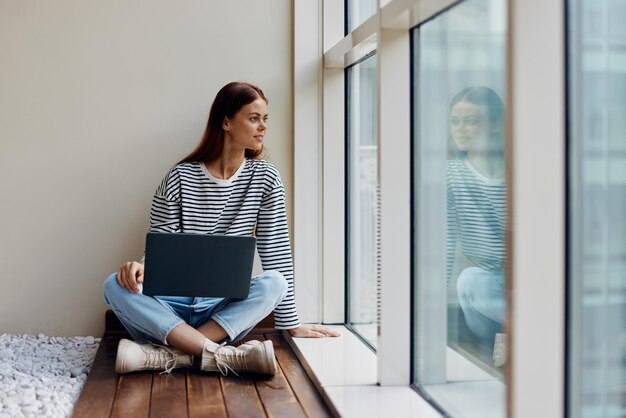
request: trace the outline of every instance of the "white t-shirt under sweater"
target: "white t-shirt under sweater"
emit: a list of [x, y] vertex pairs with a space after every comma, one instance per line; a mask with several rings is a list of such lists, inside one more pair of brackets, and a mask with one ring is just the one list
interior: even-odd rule
[[214, 178], [208, 171], [203, 163], [192, 162], [176, 165], [167, 174], [155, 192], [150, 215], [151, 231], [162, 232], [175, 232], [248, 236], [255, 235], [257, 239], [257, 248], [261, 261], [263, 270], [278, 270], [285, 278], [288, 285], [288, 293], [274, 311], [276, 328], [283, 329], [295, 328], [300, 325], [295, 305], [294, 295], [293, 266], [286, 214], [284, 188], [278, 171], [273, 165], [265, 161], [245, 159], [234, 175], [226, 180]]
[[467, 159], [448, 160], [446, 164], [447, 180], [447, 280], [449, 282], [455, 258], [455, 253], [458, 241], [462, 254], [474, 265], [490, 272], [501, 273], [504, 267], [505, 255], [506, 195], [507, 194], [506, 183], [504, 179], [491, 179], [482, 175], [471, 165]]

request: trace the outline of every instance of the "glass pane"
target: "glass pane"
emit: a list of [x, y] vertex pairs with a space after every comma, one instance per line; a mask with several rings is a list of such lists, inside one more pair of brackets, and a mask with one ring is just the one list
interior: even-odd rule
[[592, 418], [626, 417], [626, 148], [626, 33], [623, 22], [626, 17], [626, 2], [614, 0], [570, 0], [569, 66], [570, 82], [569, 88], [570, 152], [569, 238], [570, 330], [569, 357], [570, 407], [573, 417]]
[[346, 5], [347, 5], [346, 16], [347, 16], [346, 23], [346, 34], [350, 33], [354, 29], [374, 14], [377, 9], [377, 0], [347, 0]]
[[505, 333], [506, 291], [505, 263], [506, 257], [507, 185], [505, 155], [506, 27], [506, 0], [467, 0], [439, 15], [414, 30], [414, 153], [414, 220], [415, 340], [414, 381], [453, 417], [505, 417], [505, 400], [504, 366], [506, 359]]
[[378, 233], [377, 188], [378, 183], [377, 172], [376, 77], [376, 55], [347, 69], [348, 101], [347, 124], [348, 128], [347, 149], [347, 221], [348, 229], [347, 233], [348, 299], [348, 323], [373, 346], [376, 346], [377, 304], [377, 272], [378, 258], [377, 243]]

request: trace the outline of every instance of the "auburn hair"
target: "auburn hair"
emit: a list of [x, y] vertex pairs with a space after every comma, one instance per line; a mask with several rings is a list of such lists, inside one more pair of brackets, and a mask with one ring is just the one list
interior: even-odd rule
[[[209, 162], [217, 160], [221, 156], [224, 146], [224, 138], [223, 123], [225, 118], [233, 118], [238, 111], [244, 106], [253, 102], [259, 98], [263, 99], [267, 104], [268, 100], [261, 89], [257, 86], [246, 82], [231, 82], [220, 89], [215, 98], [211, 107], [206, 129], [198, 145], [191, 153], [181, 160], [178, 164], [189, 162]], [[245, 157], [249, 159], [259, 159], [263, 152], [263, 147], [259, 150], [245, 149]]]

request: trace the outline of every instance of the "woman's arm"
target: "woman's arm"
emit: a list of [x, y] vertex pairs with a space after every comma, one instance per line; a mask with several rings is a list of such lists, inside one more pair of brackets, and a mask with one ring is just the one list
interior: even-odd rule
[[[160, 232], [181, 232], [181, 224], [180, 185], [178, 174], [174, 167], [165, 177], [157, 189], [153, 198], [150, 215], [151, 231]], [[140, 287], [143, 282], [144, 264], [144, 256], [139, 262], [135, 261], [125, 262], [120, 268], [117, 275], [117, 280], [120, 285], [132, 292], [136, 293], [140, 291]]]
[[157, 188], [154, 195], [150, 215], [150, 230], [153, 232], [181, 232], [182, 228], [181, 221], [180, 180], [178, 171], [175, 166], [165, 177]]
[[278, 172], [275, 171], [276, 178], [270, 191], [264, 197], [259, 212], [256, 231], [258, 250], [264, 270], [278, 270], [286, 279], [288, 286], [287, 295], [274, 311], [275, 325], [277, 329], [287, 329], [292, 336], [299, 337], [310, 337], [317, 338], [329, 336], [338, 337], [338, 333], [320, 325], [312, 324], [300, 324], [296, 310], [294, 293], [293, 266], [286, 214], [284, 188]]
[[447, 196], [446, 219], [446, 284], [449, 285], [456, 258], [456, 250], [459, 230], [458, 217], [456, 202], [453, 187], [453, 177], [458, 171], [450, 160], [446, 165], [446, 178]]
[[457, 214], [456, 207], [452, 193], [449, 192], [447, 201], [446, 244], [446, 283], [450, 284], [452, 272], [455, 261], [458, 232]]
[[288, 329], [297, 328], [300, 324], [295, 305], [293, 274], [293, 263], [286, 216], [284, 188], [277, 171], [267, 168], [274, 177], [271, 181], [269, 190], [264, 194], [258, 214], [256, 227], [257, 247], [264, 271], [273, 270], [279, 271], [286, 280], [288, 289], [287, 294], [283, 300], [274, 310], [275, 326], [279, 329]]

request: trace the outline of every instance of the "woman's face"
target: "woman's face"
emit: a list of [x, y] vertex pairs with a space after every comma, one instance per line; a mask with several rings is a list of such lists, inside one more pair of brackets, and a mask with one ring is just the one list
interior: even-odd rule
[[240, 147], [244, 149], [258, 150], [262, 149], [264, 137], [267, 129], [267, 122], [268, 118], [267, 103], [261, 98], [258, 99], [249, 104], [245, 105], [235, 114], [233, 118], [225, 118], [222, 126], [225, 133], [225, 140], [230, 142], [230, 146]]
[[459, 101], [452, 107], [450, 117], [451, 134], [458, 148], [469, 153], [485, 153], [495, 151], [496, 146], [502, 148], [502, 144], [496, 144], [494, 140], [499, 135], [493, 135], [499, 132], [500, 128], [490, 123], [488, 110], [485, 106], [478, 105], [465, 101]]

